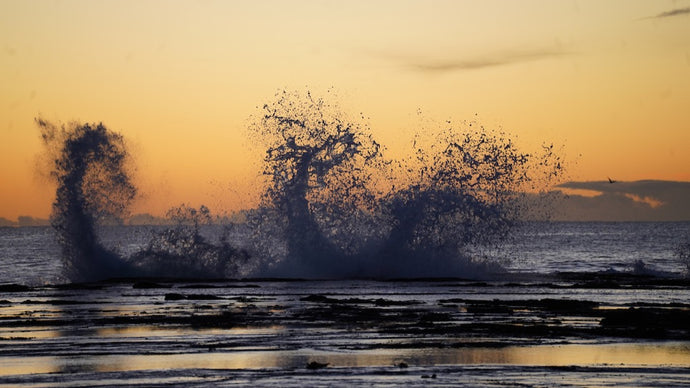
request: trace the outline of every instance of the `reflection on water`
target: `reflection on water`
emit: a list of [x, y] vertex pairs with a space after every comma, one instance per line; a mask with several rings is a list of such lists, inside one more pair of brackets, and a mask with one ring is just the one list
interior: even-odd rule
[[632, 344], [578, 345], [579, 344], [496, 348], [462, 349], [441, 354], [431, 354], [429, 358], [434, 360], [433, 364], [502, 364], [559, 366], [613, 364], [640, 365], [675, 365], [679, 366], [690, 365], [690, 343], [655, 343], [653, 344]]
[[27, 374], [50, 373], [54, 373], [60, 370], [58, 358], [54, 357], [2, 357], [0, 360], [0, 376], [5, 376]]
[[166, 336], [185, 336], [197, 334], [201, 334], [209, 336], [230, 336], [275, 334], [279, 331], [284, 330], [284, 326], [254, 327], [236, 327], [221, 329], [205, 328], [172, 327], [140, 325], [141, 326], [106, 327], [97, 329], [96, 334], [100, 337], [143, 337]]
[[61, 333], [58, 331], [50, 329], [46, 329], [18, 326], [20, 327], [4, 328], [0, 329], [0, 338], [3, 342], [8, 341], [28, 340], [35, 339], [47, 339], [60, 337]]
[[530, 366], [574, 366], [615, 365], [624, 367], [639, 366], [672, 366], [679, 367], [690, 366], [690, 342], [670, 342], [666, 343], [574, 345], [513, 346], [501, 348], [423, 349], [399, 350], [383, 350], [339, 353], [307, 349], [290, 351], [274, 350], [142, 355], [107, 355], [71, 358], [49, 357], [1, 357], [0, 362], [0, 376], [33, 373], [49, 373], [59, 371], [92, 371], [103, 372], [200, 368], [207, 369], [251, 369], [268, 368], [301, 369], [309, 362], [315, 360], [321, 363], [329, 363], [329, 367], [369, 367], [392, 366], [403, 361], [411, 366], [500, 364]]
[[[438, 381], [457, 386], [450, 376], [475, 386], [488, 386], [499, 376], [504, 386], [520, 385], [610, 386], [618, 381], [641, 381], [640, 386], [669, 386], [678, 381], [690, 382], [690, 334], [668, 319], [687, 316], [689, 289], [666, 285], [648, 289], [567, 287], [542, 283], [479, 283], [456, 280], [429, 282], [311, 281], [257, 281], [251, 288], [234, 282], [166, 283], [150, 288], [137, 288], [132, 281], [68, 287], [38, 287], [25, 291], [0, 293], [0, 300], [8, 300], [0, 309], [0, 383], [21, 386], [53, 385], [59, 379], [64, 386], [121, 385], [156, 385], [169, 380], [173, 385], [196, 384], [247, 385], [258, 379], [276, 387], [330, 385], [350, 386], [353, 378], [368, 386], [386, 382], [399, 387], [430, 382], [419, 377], [438, 373]], [[626, 330], [640, 329], [652, 324], [655, 318], [662, 317], [661, 334], [672, 337], [651, 336], [641, 343], [634, 334], [626, 338]], [[624, 327], [600, 323], [613, 312], [643, 318]], [[305, 369], [310, 361], [330, 364], [319, 371]], [[676, 342], [660, 342], [662, 338], [674, 338]], [[409, 368], [395, 367], [403, 361]]]

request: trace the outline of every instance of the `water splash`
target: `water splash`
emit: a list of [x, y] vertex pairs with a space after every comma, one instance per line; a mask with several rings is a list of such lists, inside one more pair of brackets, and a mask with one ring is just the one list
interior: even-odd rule
[[51, 216], [51, 223], [56, 232], [62, 252], [62, 257], [66, 277], [73, 281], [81, 281], [125, 275], [129, 272], [128, 265], [116, 254], [102, 245], [96, 233], [96, 225], [107, 221], [118, 222], [125, 214], [130, 203], [136, 195], [136, 189], [132, 183], [127, 168], [128, 156], [123, 137], [111, 131], [101, 124], [81, 124], [75, 123], [60, 127], [41, 119], [35, 119], [41, 131], [43, 143], [52, 157], [51, 176], [57, 183], [56, 195]]
[[[351, 120], [325, 99], [313, 97], [310, 92], [303, 93], [282, 91], [277, 94], [274, 102], [264, 105], [262, 114], [255, 124], [251, 126], [251, 132], [258, 141], [266, 146], [264, 174], [268, 177], [268, 185], [263, 197], [263, 206], [274, 209], [271, 213], [277, 216], [287, 247], [288, 260], [283, 262], [280, 273], [303, 276], [348, 276], [337, 263], [342, 263], [345, 255], [344, 246], [348, 245], [335, 236], [347, 238], [348, 232], [354, 230], [351, 215], [358, 213], [372, 203], [374, 198], [370, 185], [371, 180], [366, 171], [381, 162], [381, 147], [372, 137], [367, 127], [359, 122]], [[261, 222], [267, 222], [263, 216]]]
[[248, 275], [252, 270], [250, 255], [244, 250], [239, 249], [228, 242], [229, 227], [223, 228], [217, 241], [213, 241], [202, 233], [202, 226], [212, 224], [212, 217], [210, 211], [206, 206], [202, 205], [198, 209], [184, 204], [168, 211], [167, 217], [174, 222], [174, 226], [156, 234], [152, 237], [145, 248], [130, 257], [129, 261], [137, 270], [139, 275], [154, 277], [189, 278], [235, 278]]
[[[310, 93], [280, 92], [273, 103], [264, 105], [263, 114], [252, 128], [253, 133], [266, 147], [264, 174], [269, 178], [263, 206], [271, 208], [281, 220], [286, 255], [275, 268], [278, 274], [327, 277], [400, 277], [439, 276], [479, 277], [502, 270], [497, 263], [471, 256], [466, 248], [470, 245], [491, 244], [506, 238], [520, 217], [525, 202], [520, 200], [523, 191], [560, 175], [561, 163], [552, 146], [545, 146], [540, 154], [523, 153], [507, 135], [469, 123], [449, 127], [441, 132], [431, 144], [414, 143], [414, 158], [398, 161], [384, 160], [382, 147], [374, 140], [365, 124], [348, 118], [335, 105], [313, 97]], [[385, 191], [377, 179], [383, 178], [397, 182]]]
[[440, 132], [432, 142], [426, 145], [418, 139], [414, 143], [414, 157], [405, 161], [400, 175], [405, 182], [396, 190], [391, 191], [384, 200], [386, 213], [392, 228], [381, 255], [385, 257], [409, 257], [429, 263], [440, 260], [447, 263], [439, 267], [457, 267], [466, 274], [479, 271], [496, 270], [496, 265], [467, 257], [466, 247], [473, 245], [492, 245], [505, 240], [521, 218], [525, 204], [521, 199], [527, 189], [535, 189], [537, 182], [547, 188], [546, 182], [560, 174], [561, 165], [551, 146], [544, 146], [540, 154], [531, 154], [520, 151], [513, 140], [503, 133], [488, 129], [474, 122], [464, 122], [457, 125], [448, 122], [446, 128]]
[[128, 167], [128, 154], [123, 136], [108, 129], [102, 124], [73, 124], [59, 127], [44, 120], [36, 119], [43, 141], [51, 160], [50, 175], [57, 183], [56, 195], [51, 216], [51, 223], [56, 232], [61, 249], [65, 277], [72, 281], [89, 281], [117, 277], [147, 276], [188, 278], [193, 277], [235, 277], [251, 269], [248, 253], [233, 247], [223, 234], [217, 241], [212, 241], [202, 235], [200, 228], [211, 220], [210, 211], [204, 205], [197, 209], [184, 205], [171, 210], [167, 215], [176, 225], [153, 236], [145, 248], [126, 258], [102, 244], [97, 232], [99, 224], [121, 224], [137, 191], [132, 181]]
[[128, 155], [123, 137], [100, 124], [74, 124], [60, 128], [39, 119], [43, 140], [52, 156], [51, 176], [59, 183], [51, 219], [61, 245], [66, 274], [73, 281], [93, 280], [119, 276], [230, 278], [260, 276], [339, 278], [457, 277], [478, 278], [502, 271], [501, 266], [476, 254], [476, 246], [489, 246], [504, 240], [521, 217], [526, 203], [521, 196], [560, 175], [561, 163], [552, 146], [544, 146], [541, 153], [524, 153], [506, 134], [482, 127], [475, 123], [450, 124], [426, 141], [420, 133], [413, 144], [412, 156], [398, 160], [386, 159], [383, 147], [374, 139], [364, 117], [350, 117], [329, 100], [306, 93], [283, 91], [264, 107], [249, 128], [255, 142], [265, 148], [264, 171], [266, 186], [260, 206], [245, 213], [245, 222], [227, 224], [218, 229], [208, 208], [183, 205], [167, 213], [175, 225], [154, 235], [143, 249], [125, 258], [100, 243], [95, 227], [104, 222], [117, 222], [125, 215], [136, 194], [127, 166]]

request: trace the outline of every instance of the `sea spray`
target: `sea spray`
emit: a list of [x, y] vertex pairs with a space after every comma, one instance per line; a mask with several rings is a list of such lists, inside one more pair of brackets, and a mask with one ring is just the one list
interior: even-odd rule
[[221, 232], [216, 241], [201, 232], [204, 225], [211, 226], [213, 219], [210, 210], [202, 204], [198, 209], [185, 204], [168, 211], [167, 216], [175, 225], [155, 234], [141, 251], [131, 256], [129, 260], [140, 276], [182, 278], [235, 278], [250, 275], [253, 271], [252, 262], [247, 251], [235, 247], [227, 240], [231, 225], [221, 226]]
[[132, 183], [127, 167], [128, 153], [122, 136], [108, 129], [102, 124], [83, 124], [75, 123], [59, 127], [42, 119], [36, 119], [43, 142], [52, 160], [50, 176], [58, 183], [51, 216], [51, 223], [56, 232], [62, 252], [65, 276], [72, 281], [84, 281], [125, 275], [129, 273], [128, 265], [116, 254], [102, 245], [96, 233], [96, 225], [101, 222], [118, 222], [126, 213], [129, 205], [136, 195], [136, 189]]
[[[489, 246], [505, 239], [524, 213], [526, 191], [535, 192], [561, 173], [561, 163], [552, 146], [544, 146], [541, 153], [525, 153], [504, 133], [487, 129], [473, 122], [454, 125], [450, 123], [427, 142], [421, 141], [426, 128], [415, 138], [411, 157], [399, 160], [385, 159], [382, 147], [374, 138], [363, 116], [352, 118], [341, 111], [338, 106], [308, 92], [279, 92], [272, 103], [265, 104], [249, 129], [256, 143], [264, 148], [264, 174], [267, 183], [259, 208], [244, 211], [244, 221], [217, 226], [208, 208], [183, 205], [167, 213], [174, 225], [152, 236], [147, 245], [127, 258], [119, 255], [99, 242], [96, 227], [102, 222], [115, 222], [123, 217], [136, 194], [127, 166], [128, 155], [123, 137], [100, 124], [75, 124], [59, 127], [37, 119], [45, 145], [51, 153], [51, 175], [58, 185], [51, 221], [58, 234], [66, 275], [72, 281], [83, 281], [125, 276], [189, 278], [230, 278], [260, 276], [323, 278], [486, 277], [502, 270], [501, 266], [476, 254], [476, 246]], [[221, 230], [215, 239], [203, 230]]]
[[469, 254], [468, 246], [493, 244], [505, 238], [522, 215], [525, 202], [521, 200], [523, 190], [549, 186], [546, 182], [560, 174], [561, 162], [550, 145], [544, 146], [541, 153], [531, 154], [520, 151], [513, 140], [505, 134], [470, 123], [445, 128], [430, 145], [415, 142], [414, 158], [399, 161], [387, 160], [382, 156], [382, 147], [375, 141], [366, 124], [346, 117], [335, 105], [309, 93], [281, 91], [277, 94], [274, 101], [263, 106], [261, 115], [253, 124], [251, 133], [266, 149], [264, 161], [267, 183], [259, 225], [267, 222], [268, 214], [276, 217], [272, 231], [280, 230], [286, 246], [284, 258], [275, 260], [272, 276], [373, 277], [378, 278], [436, 276], [480, 277], [502, 270], [498, 264]]
[[126, 145], [122, 136], [108, 129], [102, 124], [72, 124], [59, 127], [44, 120], [36, 119], [51, 162], [50, 175], [57, 183], [56, 195], [51, 216], [51, 223], [56, 232], [58, 241], [61, 248], [64, 273], [67, 279], [77, 282], [99, 280], [116, 277], [135, 277], [139, 276], [185, 278], [212, 278], [235, 277], [248, 274], [253, 269], [246, 251], [237, 249], [226, 240], [227, 233], [223, 233], [216, 242], [202, 235], [201, 228], [211, 220], [210, 210], [203, 205], [198, 209], [185, 205], [170, 210], [167, 215], [175, 225], [154, 235], [144, 248], [126, 258], [101, 243], [98, 234], [98, 226], [104, 224], [119, 224], [128, 213], [129, 206], [136, 196], [137, 191], [131, 180]]
[[527, 153], [520, 150], [513, 139], [501, 132], [486, 128], [475, 122], [464, 122], [457, 124], [449, 121], [431, 140], [423, 141], [424, 134], [418, 134], [413, 145], [413, 157], [402, 161], [397, 175], [401, 183], [384, 198], [384, 208], [392, 230], [379, 256], [390, 265], [397, 261], [426, 263], [426, 267], [419, 268], [425, 276], [451, 273], [455, 276], [475, 277], [500, 269], [497, 263], [483, 260], [469, 254], [469, 248], [494, 245], [505, 240], [523, 215], [526, 202], [522, 198], [526, 190], [538, 191], [549, 186], [549, 182], [558, 177], [562, 169], [560, 157], [555, 154], [551, 145], [545, 145], [539, 153]]
[[309, 91], [304, 93], [282, 91], [277, 93], [274, 101], [263, 106], [262, 113], [250, 128], [255, 140], [266, 146], [264, 174], [268, 177], [267, 188], [263, 196], [263, 205], [276, 210], [272, 212], [260, 212], [262, 216], [269, 213], [278, 216], [287, 246], [287, 258], [280, 272], [287, 275], [343, 277], [350, 276], [340, 264], [347, 266], [344, 249], [354, 245], [352, 241], [345, 243], [337, 237], [347, 237], [354, 230], [351, 216], [374, 200], [367, 171], [369, 167], [380, 162], [381, 156], [380, 145], [373, 139], [366, 125], [351, 119], [325, 99], [313, 97]]

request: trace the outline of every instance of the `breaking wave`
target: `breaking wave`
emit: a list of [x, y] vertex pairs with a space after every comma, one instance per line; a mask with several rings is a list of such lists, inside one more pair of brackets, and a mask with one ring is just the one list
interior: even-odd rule
[[363, 117], [351, 118], [325, 98], [316, 98], [309, 92], [281, 92], [254, 117], [249, 129], [253, 143], [265, 152], [263, 173], [266, 185], [259, 207], [245, 212], [245, 221], [213, 227], [220, 231], [213, 239], [201, 232], [204, 226], [216, 223], [208, 208], [183, 205], [167, 213], [174, 225], [154, 235], [142, 249], [126, 258], [101, 244], [96, 227], [103, 222], [122, 221], [137, 193], [129, 173], [127, 148], [123, 137], [100, 124], [75, 124], [59, 127], [39, 119], [43, 140], [54, 162], [51, 175], [58, 184], [51, 219], [60, 243], [66, 276], [74, 282], [124, 276], [230, 278], [259, 276], [317, 278], [486, 277], [502, 270], [500, 264], [470, 253], [470, 247], [495, 245], [506, 238], [525, 210], [525, 192], [536, 192], [561, 173], [561, 162], [551, 146], [544, 146], [540, 154], [523, 153], [505, 133], [489, 130], [473, 122], [446, 123], [431, 137], [414, 139], [410, 157], [394, 160], [384, 156], [385, 148], [375, 140]]

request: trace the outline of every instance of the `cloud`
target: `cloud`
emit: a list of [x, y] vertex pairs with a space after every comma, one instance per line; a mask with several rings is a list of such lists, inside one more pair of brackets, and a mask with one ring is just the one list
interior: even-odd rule
[[497, 52], [486, 55], [465, 55], [449, 53], [445, 53], [442, 55], [430, 55], [426, 56], [407, 54], [373, 53], [374, 56], [394, 61], [400, 64], [404, 67], [415, 71], [431, 73], [443, 73], [464, 70], [472, 70], [514, 64], [551, 58], [570, 54], [558, 48], [551, 49], [539, 49]]
[[647, 180], [642, 181], [610, 183], [606, 181], [568, 182], [557, 186], [557, 188], [563, 190], [565, 194], [559, 204], [561, 214], [558, 218], [570, 220], [630, 221], [673, 221], [690, 220], [690, 191], [690, 182]]
[[674, 9], [669, 11], [663, 12], [654, 16], [648, 17], [644, 19], [658, 19], [671, 17], [690, 14], [690, 7], [685, 7], [687, 8]]
[[646, 197], [650, 196], [671, 199], [682, 193], [684, 195], [690, 193], [690, 182], [676, 181], [650, 180], [641, 180], [639, 181], [610, 183], [609, 181], [566, 182], [557, 186], [563, 188], [587, 190], [604, 193], [630, 194], [642, 197]]

